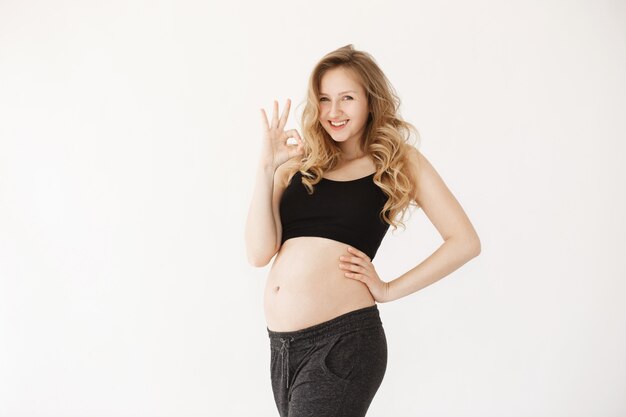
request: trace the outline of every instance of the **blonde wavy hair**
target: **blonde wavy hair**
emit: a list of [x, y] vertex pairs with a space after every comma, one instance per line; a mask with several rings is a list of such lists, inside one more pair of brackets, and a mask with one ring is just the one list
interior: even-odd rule
[[351, 43], [327, 54], [316, 64], [309, 78], [306, 104], [301, 117], [301, 122], [304, 146], [304, 152], [297, 165], [291, 167], [287, 175], [288, 184], [296, 172], [300, 171], [302, 175], [302, 183], [306, 188], [309, 195], [314, 192], [314, 186], [321, 181], [324, 172], [332, 170], [341, 159], [342, 150], [330, 136], [319, 122], [320, 112], [320, 85], [322, 77], [328, 70], [339, 67], [346, 69], [360, 82], [366, 93], [370, 113], [364, 132], [361, 150], [372, 156], [376, 166], [376, 172], [373, 180], [389, 198], [380, 213], [381, 220], [392, 225], [395, 231], [400, 223], [404, 229], [403, 216], [411, 206], [420, 207], [410, 196], [417, 185], [409, 171], [407, 156], [411, 146], [409, 140], [413, 131], [419, 144], [420, 138], [419, 133], [413, 125], [403, 120], [399, 114], [400, 100], [393, 87], [372, 56], [364, 51], [355, 50]]

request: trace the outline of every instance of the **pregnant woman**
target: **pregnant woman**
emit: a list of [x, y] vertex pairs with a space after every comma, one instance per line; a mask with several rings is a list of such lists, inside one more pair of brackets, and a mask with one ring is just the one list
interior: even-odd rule
[[[387, 364], [387, 342], [377, 304], [389, 302], [411, 294], [446, 276], [480, 253], [480, 240], [463, 209], [430, 163], [417, 148], [407, 142], [408, 134], [416, 129], [398, 115], [399, 100], [388, 80], [371, 55], [347, 45], [324, 56], [314, 68], [309, 79], [307, 100], [302, 117], [303, 138], [295, 129], [285, 130], [291, 103], [289, 99], [279, 117], [278, 101], [274, 101], [272, 120], [261, 110], [264, 133], [254, 192], [247, 217], [245, 238], [248, 262], [255, 267], [264, 267], [274, 258], [265, 287], [264, 308], [270, 347], [270, 377], [275, 401], [281, 417], [314, 417], [364, 416], [382, 382]], [[445, 241], [433, 254], [417, 266], [394, 280], [385, 281], [380, 278], [372, 261], [390, 225], [404, 224], [399, 219], [411, 205], [421, 208]], [[296, 142], [292, 145], [286, 143], [290, 137]]]

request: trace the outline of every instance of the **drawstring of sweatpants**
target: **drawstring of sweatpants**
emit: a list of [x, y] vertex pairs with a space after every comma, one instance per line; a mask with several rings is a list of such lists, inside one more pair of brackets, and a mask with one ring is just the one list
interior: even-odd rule
[[[286, 387], [289, 388], [289, 342], [294, 340], [293, 336], [292, 338], [279, 338], [282, 343], [280, 354], [281, 354], [281, 366], [282, 364], [281, 378], [285, 373], [285, 366], [286, 368], [286, 376], [287, 382]], [[286, 355], [284, 354], [286, 351]]]

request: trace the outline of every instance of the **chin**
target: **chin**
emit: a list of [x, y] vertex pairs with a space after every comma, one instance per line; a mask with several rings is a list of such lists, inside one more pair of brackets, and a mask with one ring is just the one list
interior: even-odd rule
[[329, 136], [336, 142], [343, 142], [348, 138], [351, 136], [346, 136], [346, 138], [338, 138], [334, 136], [332, 132], [328, 132]]

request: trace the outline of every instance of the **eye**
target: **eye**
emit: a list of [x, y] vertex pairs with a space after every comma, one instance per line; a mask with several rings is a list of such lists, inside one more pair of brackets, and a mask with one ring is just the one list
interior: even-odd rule
[[[353, 97], [351, 96], [345, 96], [343, 97], [351, 100], [353, 100]], [[322, 97], [321, 99], [320, 97], [320, 101], [327, 100], [327, 98], [326, 97]]]

